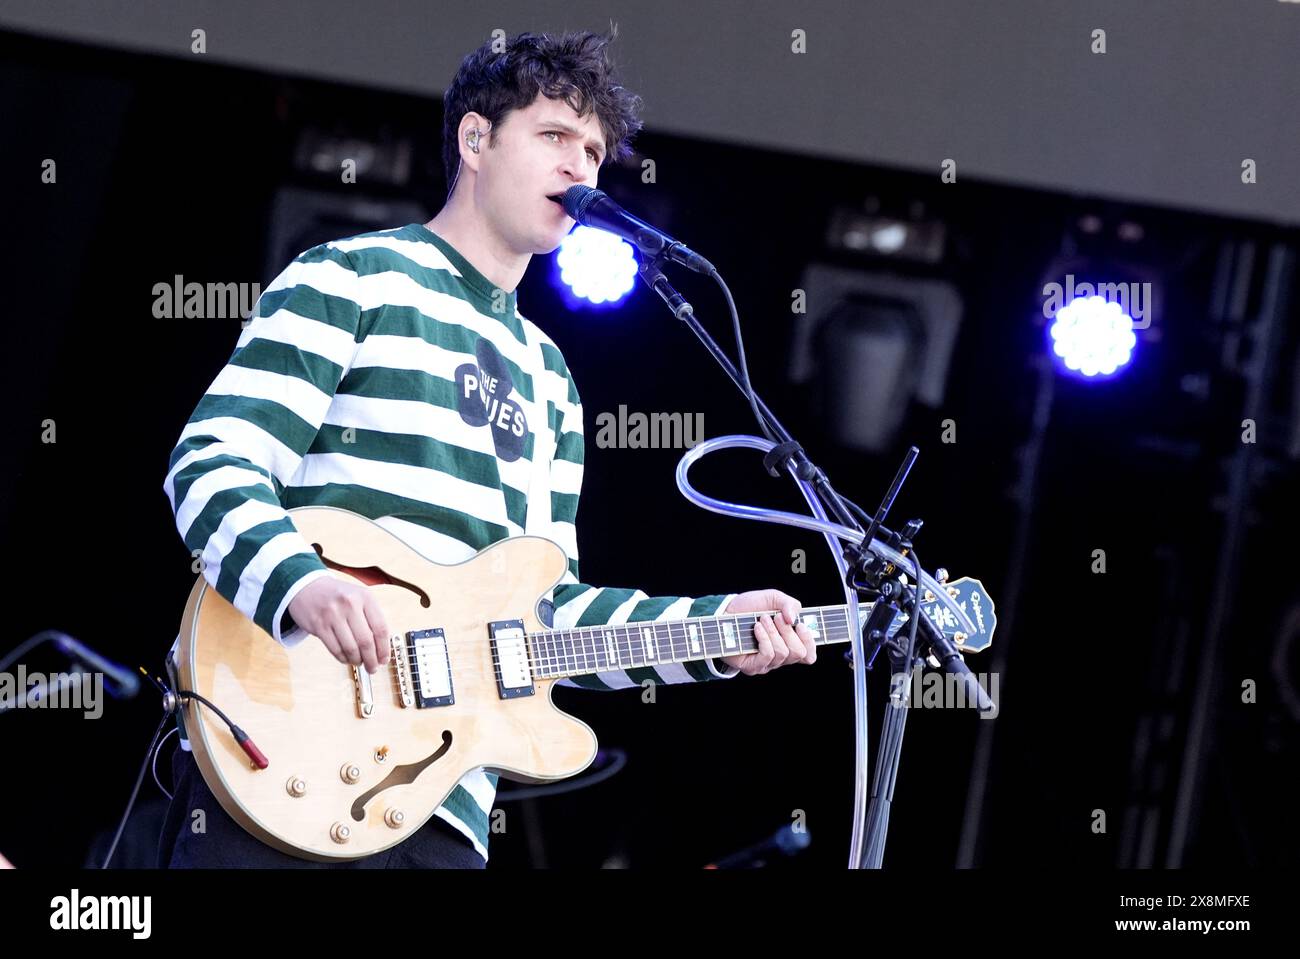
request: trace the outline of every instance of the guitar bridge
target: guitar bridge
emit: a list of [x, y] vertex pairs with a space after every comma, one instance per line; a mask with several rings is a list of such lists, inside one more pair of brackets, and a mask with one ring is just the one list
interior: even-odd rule
[[400, 705], [404, 708], [410, 708], [414, 703], [411, 674], [406, 648], [401, 637], [397, 635], [390, 637], [390, 653], [397, 680], [397, 695]]

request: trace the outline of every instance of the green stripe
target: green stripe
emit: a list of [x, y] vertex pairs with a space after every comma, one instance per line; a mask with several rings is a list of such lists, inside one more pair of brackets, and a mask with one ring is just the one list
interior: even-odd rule
[[553, 521], [576, 525], [576, 520], [579, 495], [577, 494], [551, 492], [551, 513]]
[[307, 450], [317, 430], [292, 410], [271, 400], [237, 395], [220, 395], [204, 394], [188, 422], [199, 423], [205, 420], [222, 417], [233, 417], [245, 420], [259, 427], [300, 455]]
[[190, 549], [205, 549], [209, 539], [216, 532], [227, 512], [247, 502], [257, 500], [272, 506], [280, 506], [269, 487], [258, 485], [227, 488], [212, 494], [194, 519], [186, 534], [185, 541]]
[[446, 809], [469, 828], [486, 849], [488, 843], [488, 814], [478, 806], [469, 792], [457, 783], [442, 805]]
[[287, 375], [303, 380], [328, 394], [333, 392], [343, 374], [342, 367], [319, 355], [279, 341], [256, 337], [236, 351], [229, 361], [230, 366]]
[[628, 622], [637, 622], [654, 620], [660, 617], [669, 606], [678, 601], [678, 597], [649, 597], [635, 606], [628, 618]]
[[635, 594], [637, 590], [630, 588], [620, 588], [608, 587], [600, 590], [599, 594], [584, 611], [575, 625], [580, 626], [606, 625], [617, 609]]
[[[502, 324], [519, 343], [526, 345], [527, 341], [522, 324], [511, 307], [511, 298], [503, 290], [499, 300], [483, 296], [448, 270], [436, 269], [419, 264], [397, 251], [383, 248], [353, 250], [350, 255], [359, 275], [364, 276], [395, 271], [404, 273], [414, 282], [430, 291], [451, 296], [468, 304], [479, 314]], [[494, 308], [500, 303], [501, 311]]]
[[584, 465], [584, 445], [582, 433], [574, 431], [562, 433], [557, 444], [555, 458], [575, 463], [579, 465]]
[[283, 492], [282, 501], [286, 510], [301, 506], [336, 506], [373, 519], [391, 516], [454, 538], [476, 550], [480, 550], [510, 535], [508, 527], [445, 506], [374, 490], [355, 484], [332, 484], [322, 486], [289, 487]]
[[[252, 318], [264, 318], [283, 308], [299, 316], [318, 321], [349, 332], [356, 338], [361, 322], [361, 311], [359, 305], [351, 299], [326, 294], [312, 287], [305, 277], [311, 271], [302, 271], [301, 277], [294, 285], [263, 292], [253, 310]], [[295, 259], [294, 263], [313, 264], [330, 261], [351, 272], [355, 272], [347, 253], [321, 245], [305, 252]]]
[[366, 460], [434, 470], [491, 489], [502, 488], [499, 462], [495, 455], [468, 449], [424, 435], [380, 432], [361, 428], [324, 424], [308, 452], [315, 454], [342, 454]]
[[[386, 306], [382, 316], [367, 333], [417, 339], [465, 357], [464, 362], [476, 362], [475, 348], [480, 338], [478, 333], [451, 321], [432, 318], [412, 306]], [[533, 387], [532, 376], [503, 354], [502, 359], [510, 373], [513, 388], [529, 401], [533, 401]]]

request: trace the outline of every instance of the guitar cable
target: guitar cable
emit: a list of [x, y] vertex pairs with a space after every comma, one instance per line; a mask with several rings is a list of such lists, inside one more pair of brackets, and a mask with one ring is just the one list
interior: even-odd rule
[[233, 737], [257, 768], [264, 769], [269, 766], [269, 761], [245, 731], [234, 723], [221, 709], [205, 697], [191, 690], [178, 689], [174, 691], [168, 688], [162, 680], [149, 675], [141, 666], [139, 671], [153, 683], [163, 697], [163, 705], [167, 716], [173, 715], [180, 707], [184, 700], [192, 699], [202, 704], [215, 713], [227, 726]]
[[152, 676], [142, 665], [138, 671], [152, 683], [162, 696], [164, 713], [152, 737], [123, 814], [100, 869], [108, 869], [138, 796], [146, 771], [152, 768], [154, 779], [164, 793], [171, 799], [171, 794], [163, 787], [157, 776], [156, 761], [161, 744], [165, 740], [164, 729], [185, 700], [192, 699], [206, 706], [225, 722], [235, 740], [258, 768], [263, 769], [269, 767], [269, 761], [248, 735], [238, 726], [218, 707], [205, 697], [190, 690], [171, 690], [162, 679]]

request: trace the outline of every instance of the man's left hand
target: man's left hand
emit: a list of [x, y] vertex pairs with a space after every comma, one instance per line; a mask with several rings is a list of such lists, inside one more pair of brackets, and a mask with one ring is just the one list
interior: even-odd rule
[[761, 616], [755, 624], [754, 633], [758, 646], [758, 652], [723, 657], [721, 661], [747, 675], [764, 674], [781, 666], [799, 662], [810, 664], [816, 661], [816, 645], [811, 632], [799, 619], [802, 603], [777, 589], [765, 589], [738, 594], [722, 613], [739, 613], [778, 610], [777, 617]]

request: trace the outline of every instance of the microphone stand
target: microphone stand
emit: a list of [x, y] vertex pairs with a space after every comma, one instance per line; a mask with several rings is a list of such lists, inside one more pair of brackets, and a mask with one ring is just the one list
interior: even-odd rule
[[[794, 479], [810, 484], [823, 508], [842, 526], [864, 533], [861, 543], [841, 543], [847, 588], [875, 604], [864, 629], [867, 647], [857, 629], [851, 631], [851, 652], [855, 673], [855, 701], [863, 718], [858, 727], [865, 740], [866, 687], [864, 669], [869, 669], [879, 649], [889, 645], [888, 628], [905, 607], [914, 618], [912, 637], [923, 624], [924, 643], [911, 651], [930, 648], [947, 670], [970, 673], [955, 650], [938, 629], [920, 611], [917, 591], [908, 587], [903, 576], [908, 572], [872, 553], [871, 544], [876, 537], [903, 554], [911, 552], [911, 538], [921, 528], [921, 520], [910, 520], [901, 536], [881, 525], [919, 452], [912, 446], [865, 532], [832, 487], [825, 473], [816, 466], [761, 399], [753, 395], [754, 405], [777, 444], [764, 456], [764, 465], [771, 476], [779, 476], [778, 464]], [[870, 806], [864, 810], [863, 784], [867, 771], [865, 741], [858, 742], [854, 827], [849, 868], [879, 868], [882, 861], [894, 783], [900, 759], [907, 701], [894, 693], [885, 721]], [[739, 372], [720, 346], [699, 323], [692, 305], [672, 286], [661, 269], [668, 257], [669, 248], [652, 257], [642, 256], [637, 275], [664, 301], [671, 313], [693, 332], [743, 394], [746, 390]], [[907, 651], [893, 646], [890, 655], [908, 668]], [[863, 850], [862, 823], [867, 833]], [[856, 603], [851, 603], [851, 614], [856, 614]]]

